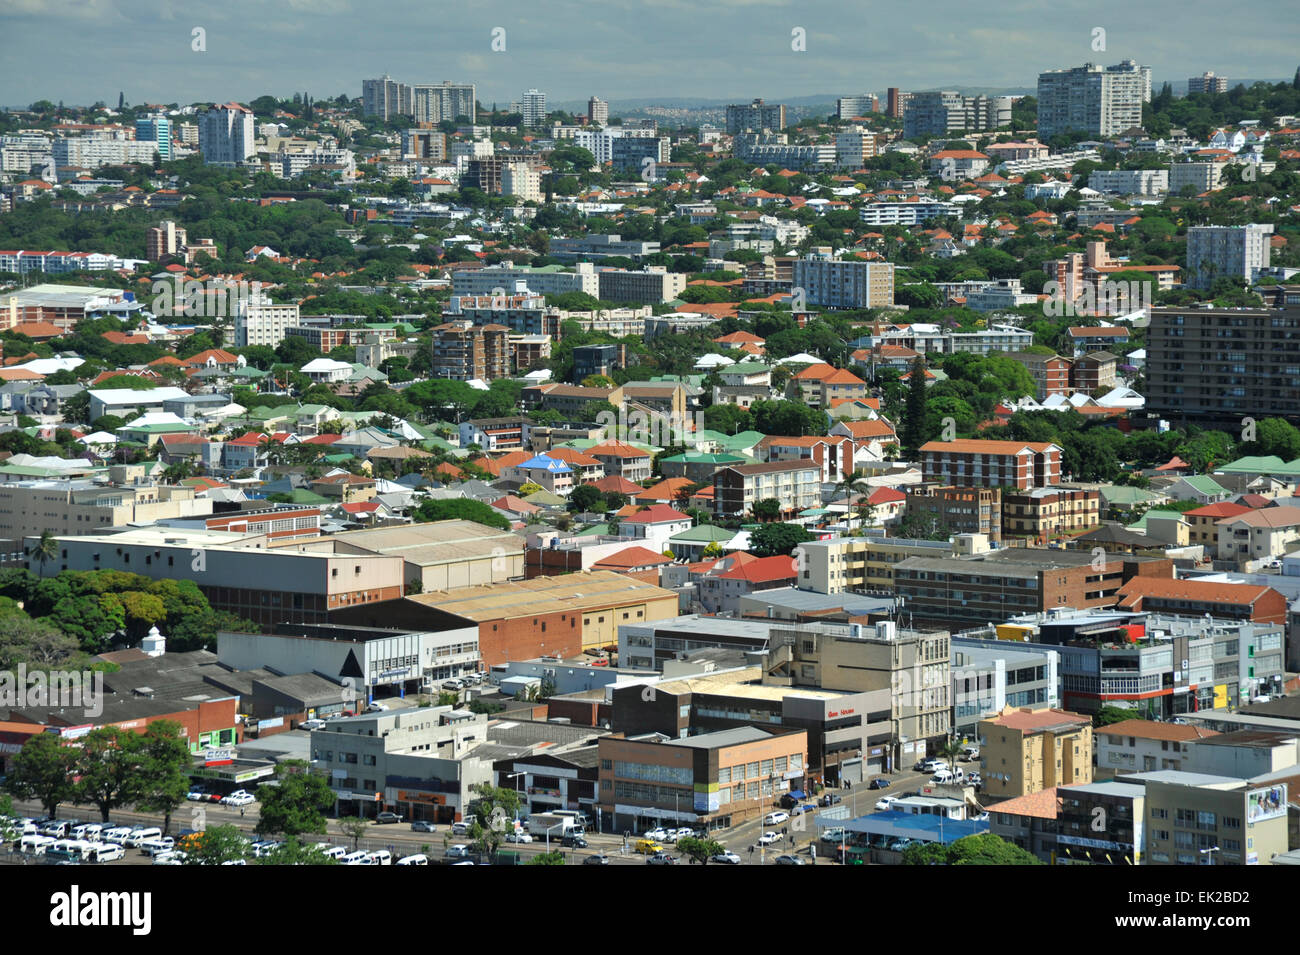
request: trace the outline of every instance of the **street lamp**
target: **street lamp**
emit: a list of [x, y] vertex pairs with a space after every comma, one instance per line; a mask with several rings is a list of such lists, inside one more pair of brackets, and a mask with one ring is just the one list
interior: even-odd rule
[[[526, 776], [525, 772], [520, 771], [506, 775], [505, 779], [514, 779]], [[519, 798], [519, 802], [522, 803], [523, 796], [521, 784], [517, 784], [516, 788]], [[515, 816], [517, 821], [519, 817], [519, 809], [517, 805]]]
[[551, 830], [557, 828], [561, 827], [565, 824], [565, 820], [561, 820], [561, 821], [547, 827], [545, 835], [546, 835], [546, 852], [550, 852], [549, 844], [550, 834]]
[[1199, 850], [1199, 853], [1203, 856], [1208, 857], [1209, 861], [1204, 864], [1212, 866], [1214, 865], [1214, 854], [1219, 851], [1219, 847], [1216, 845], [1211, 847]]

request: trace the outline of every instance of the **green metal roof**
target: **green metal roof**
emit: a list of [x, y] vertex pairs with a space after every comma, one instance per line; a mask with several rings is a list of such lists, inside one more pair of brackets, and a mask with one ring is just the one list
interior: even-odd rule
[[669, 538], [669, 542], [704, 543], [731, 541], [736, 535], [736, 531], [709, 524], [701, 524], [673, 535]]
[[1286, 463], [1279, 456], [1246, 456], [1224, 465], [1219, 466], [1216, 470], [1226, 473], [1242, 473], [1295, 475], [1300, 476], [1300, 458]]
[[1127, 526], [1129, 530], [1136, 531], [1145, 531], [1147, 528], [1147, 522], [1151, 519], [1162, 519], [1185, 520], [1183, 513], [1178, 511], [1166, 510], [1150, 510], [1137, 521]]

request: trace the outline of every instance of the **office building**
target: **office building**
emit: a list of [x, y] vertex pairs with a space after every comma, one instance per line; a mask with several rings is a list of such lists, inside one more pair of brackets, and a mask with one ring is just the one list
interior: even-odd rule
[[725, 112], [726, 120], [726, 132], [732, 135], [745, 132], [780, 131], [786, 127], [785, 105], [765, 104], [762, 99], [755, 99], [750, 104], [728, 105]]
[[643, 271], [609, 269], [598, 272], [598, 298], [604, 301], [661, 304], [677, 298], [685, 290], [687, 275], [668, 271], [663, 267], [651, 267]]
[[214, 106], [199, 115], [199, 147], [205, 163], [235, 164], [249, 161], [255, 154], [254, 114], [250, 109], [233, 102]]
[[837, 99], [836, 114], [838, 119], [842, 121], [860, 117], [867, 117], [879, 110], [879, 103], [877, 97], [871, 94], [864, 94], [853, 96], [841, 97]]
[[1243, 279], [1248, 285], [1256, 279], [1258, 271], [1269, 266], [1271, 247], [1270, 242], [1274, 229], [1272, 224], [1251, 224], [1243, 226], [1193, 226], [1188, 228], [1186, 240], [1187, 284], [1193, 288], [1209, 290], [1217, 278]]
[[476, 97], [474, 84], [453, 84], [447, 80], [437, 85], [415, 85], [410, 88], [411, 113], [417, 124], [427, 123], [435, 126], [441, 122], [456, 122], [460, 117], [472, 124], [476, 118]]
[[804, 305], [841, 309], [865, 309], [892, 306], [894, 302], [894, 264], [886, 262], [839, 261], [820, 256], [810, 256], [795, 260], [793, 272], [794, 289], [804, 289]]
[[627, 136], [622, 135], [609, 138], [609, 159], [614, 171], [638, 178], [650, 173], [654, 166], [669, 162], [671, 157], [670, 140], [666, 137]]
[[1228, 81], [1226, 77], [1218, 76], [1213, 71], [1207, 71], [1199, 77], [1191, 77], [1188, 81], [1188, 95], [1201, 94], [1225, 94], [1228, 90]]
[[1081, 132], [1097, 138], [1107, 139], [1142, 124], [1142, 105], [1150, 100], [1150, 70], [1130, 60], [1116, 66], [1106, 67], [1090, 64], [1070, 69], [1042, 72], [1038, 79], [1038, 138], [1045, 141], [1061, 133]]
[[921, 136], [943, 137], [966, 131], [992, 131], [1011, 124], [1012, 97], [968, 97], [954, 91], [914, 92], [904, 112], [904, 137], [909, 139]]
[[1289, 851], [1288, 788], [1286, 782], [1250, 781], [1239, 778], [1200, 773], [1166, 770], [1125, 776], [1125, 783], [1142, 783], [1146, 789], [1146, 863], [1152, 865], [1271, 865], [1275, 856]]
[[171, 144], [171, 123], [167, 117], [159, 113], [142, 118], [136, 120], [136, 141], [153, 143], [161, 160], [165, 162], [172, 159]]
[[1272, 308], [1253, 309], [1153, 308], [1147, 335], [1147, 411], [1172, 420], [1195, 418], [1232, 420], [1239, 429], [1241, 416], [1300, 418], [1300, 391], [1295, 386], [1300, 377], [1300, 286], [1279, 286], [1272, 294]]
[[1221, 188], [1223, 171], [1228, 164], [1218, 161], [1206, 162], [1172, 162], [1169, 168], [1168, 192], [1172, 196], [1181, 195], [1185, 189], [1190, 188], [1195, 196]]
[[363, 115], [377, 116], [385, 122], [400, 115], [413, 116], [412, 94], [410, 86], [393, 81], [385, 74], [381, 79], [362, 80]]
[[609, 107], [608, 103], [594, 96], [588, 100], [588, 121], [595, 126], [603, 126], [608, 124], [609, 118]]
[[519, 111], [523, 118], [523, 126], [527, 128], [540, 128], [544, 123], [547, 112], [546, 105], [546, 94], [535, 89], [530, 89], [522, 95]]
[[992, 649], [953, 638], [951, 672], [953, 688], [954, 734], [971, 737], [978, 736], [978, 721], [998, 716], [1007, 707], [1049, 708], [1057, 706], [1060, 681], [1058, 651], [1026, 648]]
[[1008, 799], [1028, 795], [1054, 787], [1091, 783], [1093, 739], [1090, 717], [1058, 709], [1013, 708], [1008, 706], [996, 718], [979, 721], [980, 769], [985, 781], [985, 794], [991, 799]]

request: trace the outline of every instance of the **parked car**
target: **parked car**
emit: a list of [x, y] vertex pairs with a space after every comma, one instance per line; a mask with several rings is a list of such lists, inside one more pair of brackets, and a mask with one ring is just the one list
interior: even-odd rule
[[377, 813], [376, 820], [376, 824], [393, 824], [400, 823], [403, 817], [400, 814], [388, 811]]
[[325, 728], [327, 724], [325, 720], [321, 719], [309, 719], [299, 723], [298, 728], [310, 731], [315, 730], [319, 730]]
[[583, 835], [570, 832], [565, 834], [561, 840], [561, 845], [570, 848], [588, 848], [588, 843]]
[[757, 843], [760, 846], [764, 846], [771, 845], [779, 841], [781, 837], [780, 834], [774, 831], [768, 831], [759, 836]]
[[807, 864], [802, 859], [790, 854], [785, 854], [778, 856], [775, 860], [775, 864], [780, 865], [803, 865]]
[[389, 709], [384, 703], [375, 701], [368, 704], [365, 708], [364, 713], [378, 713], [385, 712]]
[[840, 843], [845, 835], [845, 830], [840, 827], [835, 827], [824, 830], [819, 837], [821, 841], [829, 843]]
[[831, 806], [842, 802], [842, 797], [838, 794], [827, 792], [822, 795], [819, 800], [819, 805], [823, 807]]
[[672, 865], [676, 864], [676, 859], [666, 852], [661, 851], [649, 856], [645, 863], [649, 865]]
[[815, 812], [817, 807], [810, 803], [795, 806], [791, 811], [794, 816], [802, 815], [811, 812]]
[[609, 858], [603, 853], [597, 853], [585, 858], [583, 862], [584, 865], [609, 865]]
[[460, 679], [450, 679], [442, 682], [442, 689], [455, 692], [464, 689], [464, 685]]
[[436, 827], [434, 823], [426, 820], [416, 820], [411, 823], [411, 831], [416, 832], [424, 832], [431, 833], [436, 831]]
[[888, 788], [891, 784], [889, 779], [882, 777], [877, 777], [872, 779], [868, 787], [871, 790], [876, 790]]
[[889, 810], [892, 806], [892, 804], [900, 797], [892, 796], [886, 796], [875, 803], [875, 809], [878, 811], [882, 811]]
[[522, 831], [514, 831], [506, 834], [505, 841], [509, 843], [530, 844], [534, 841], [529, 833]]
[[788, 821], [790, 817], [789, 813], [782, 811], [775, 811], [767, 814], [764, 818], [763, 825], [778, 825]]
[[198, 789], [192, 789], [187, 794], [186, 798], [190, 801], [202, 801], [207, 799], [208, 795], [204, 790]]
[[641, 839], [636, 841], [634, 851], [639, 854], [643, 854], [652, 855], [664, 851], [663, 845], [657, 841], [652, 839]]
[[468, 835], [471, 828], [471, 823], [467, 821], [457, 821], [452, 824], [451, 829], [451, 833], [454, 835]]
[[394, 865], [405, 866], [421, 865], [428, 866], [428, 858], [423, 854], [416, 854], [399, 858]]
[[463, 859], [468, 858], [470, 851], [470, 846], [463, 844], [457, 844], [448, 847], [443, 855], [447, 858]]
[[661, 827], [657, 827], [649, 830], [643, 834], [643, 838], [651, 840], [662, 841], [667, 838], [667, 833], [665, 829]]
[[222, 804], [234, 807], [241, 807], [249, 805], [256, 801], [255, 797], [244, 790], [238, 790], [220, 800]]
[[724, 851], [710, 857], [710, 862], [721, 864], [740, 864], [741, 860], [740, 856], [733, 852], [729, 851]]

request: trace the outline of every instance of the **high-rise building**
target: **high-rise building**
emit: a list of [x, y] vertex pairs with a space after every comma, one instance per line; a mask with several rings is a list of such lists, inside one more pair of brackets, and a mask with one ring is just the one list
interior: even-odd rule
[[170, 120], [162, 114], [154, 114], [145, 118], [137, 119], [136, 124], [136, 141], [146, 141], [156, 144], [158, 154], [163, 161], [168, 161], [172, 158], [171, 149], [171, 127]]
[[529, 89], [521, 98], [519, 111], [522, 115], [524, 128], [537, 128], [543, 125], [547, 111], [546, 106], [546, 94], [535, 89]]
[[160, 262], [165, 258], [181, 254], [186, 244], [186, 230], [178, 227], [174, 221], [167, 220], [160, 223], [159, 226], [148, 229], [146, 235], [146, 258], [151, 262]]
[[234, 334], [236, 347], [261, 345], [274, 348], [286, 337], [287, 330], [298, 325], [300, 317], [298, 304], [273, 304], [264, 295], [258, 294], [253, 296], [237, 298], [234, 310]]
[[837, 98], [837, 118], [842, 121], [852, 119], [856, 117], [864, 117], [878, 111], [879, 105], [877, 97], [871, 94], [863, 94]]
[[639, 175], [649, 168], [646, 159], [656, 164], [669, 161], [671, 153], [670, 141], [666, 138], [634, 137], [621, 136], [613, 138], [610, 142], [610, 161], [614, 169], [625, 174]]
[[851, 126], [836, 133], [836, 163], [840, 168], [855, 170], [861, 168], [866, 159], [876, 156], [876, 139], [873, 133], [860, 126]]
[[902, 119], [904, 114], [913, 94], [903, 92], [898, 88], [887, 88], [887, 115], [892, 118]]
[[205, 163], [242, 163], [253, 157], [255, 153], [254, 115], [251, 109], [232, 102], [214, 106], [199, 115], [199, 146]]
[[1150, 69], [1129, 60], [1115, 66], [1103, 67], [1089, 63], [1081, 67], [1042, 72], [1038, 80], [1038, 137], [1044, 140], [1061, 133], [1080, 132], [1100, 138], [1111, 137], [1131, 128], [1142, 126], [1142, 105], [1150, 100]]
[[803, 289], [806, 305], [845, 309], [860, 309], [885, 307], [894, 305], [894, 267], [892, 263], [884, 262], [838, 261], [825, 257], [811, 256], [794, 261], [793, 285], [796, 290]]
[[402, 131], [402, 160], [420, 160], [428, 162], [444, 161], [447, 157], [446, 144], [446, 135], [435, 128], [413, 128]]
[[964, 131], [983, 131], [994, 130], [1011, 124], [1012, 97], [965, 96], [954, 91], [913, 92], [903, 114], [905, 139], [920, 136], [943, 136]]
[[766, 130], [777, 132], [784, 128], [786, 124], [785, 106], [778, 104], [764, 104], [763, 99], [756, 99], [746, 105], [727, 105], [726, 110], [726, 130], [729, 135], [748, 131], [759, 132]]
[[1272, 224], [1251, 224], [1244, 226], [1194, 226], [1187, 229], [1187, 284], [1194, 288], [1206, 290], [1211, 288], [1215, 279], [1226, 277], [1243, 279], [1247, 282], [1254, 281], [1258, 270], [1270, 264], [1270, 237], [1273, 232]]
[[411, 87], [392, 80], [386, 73], [382, 78], [362, 81], [363, 114], [376, 116], [385, 121], [399, 115], [413, 115]]
[[432, 360], [431, 377], [467, 381], [474, 380], [489, 381], [510, 375], [510, 352], [508, 344], [509, 328], [496, 324], [477, 326], [467, 321], [453, 321], [432, 329]]
[[1218, 76], [1212, 71], [1207, 71], [1199, 77], [1191, 77], [1188, 81], [1188, 95], [1201, 93], [1210, 94], [1222, 94], [1228, 91], [1228, 81], [1226, 77]]
[[1271, 308], [1245, 309], [1153, 308], [1147, 335], [1147, 411], [1171, 419], [1194, 418], [1238, 421], [1242, 416], [1285, 417], [1300, 422], [1300, 355], [1291, 350], [1300, 339], [1300, 286], [1277, 286]]
[[472, 124], [476, 116], [476, 96], [474, 84], [453, 84], [447, 80], [437, 85], [415, 85], [410, 88], [411, 112], [416, 123], [437, 124], [444, 121], [455, 121], [458, 116], [465, 116]]
[[514, 197], [524, 202], [530, 201], [541, 202], [544, 198], [541, 186], [541, 173], [524, 161], [506, 162], [501, 173], [501, 194]]
[[609, 118], [609, 108], [608, 103], [594, 96], [588, 100], [588, 116], [589, 120], [592, 125], [607, 125]]

